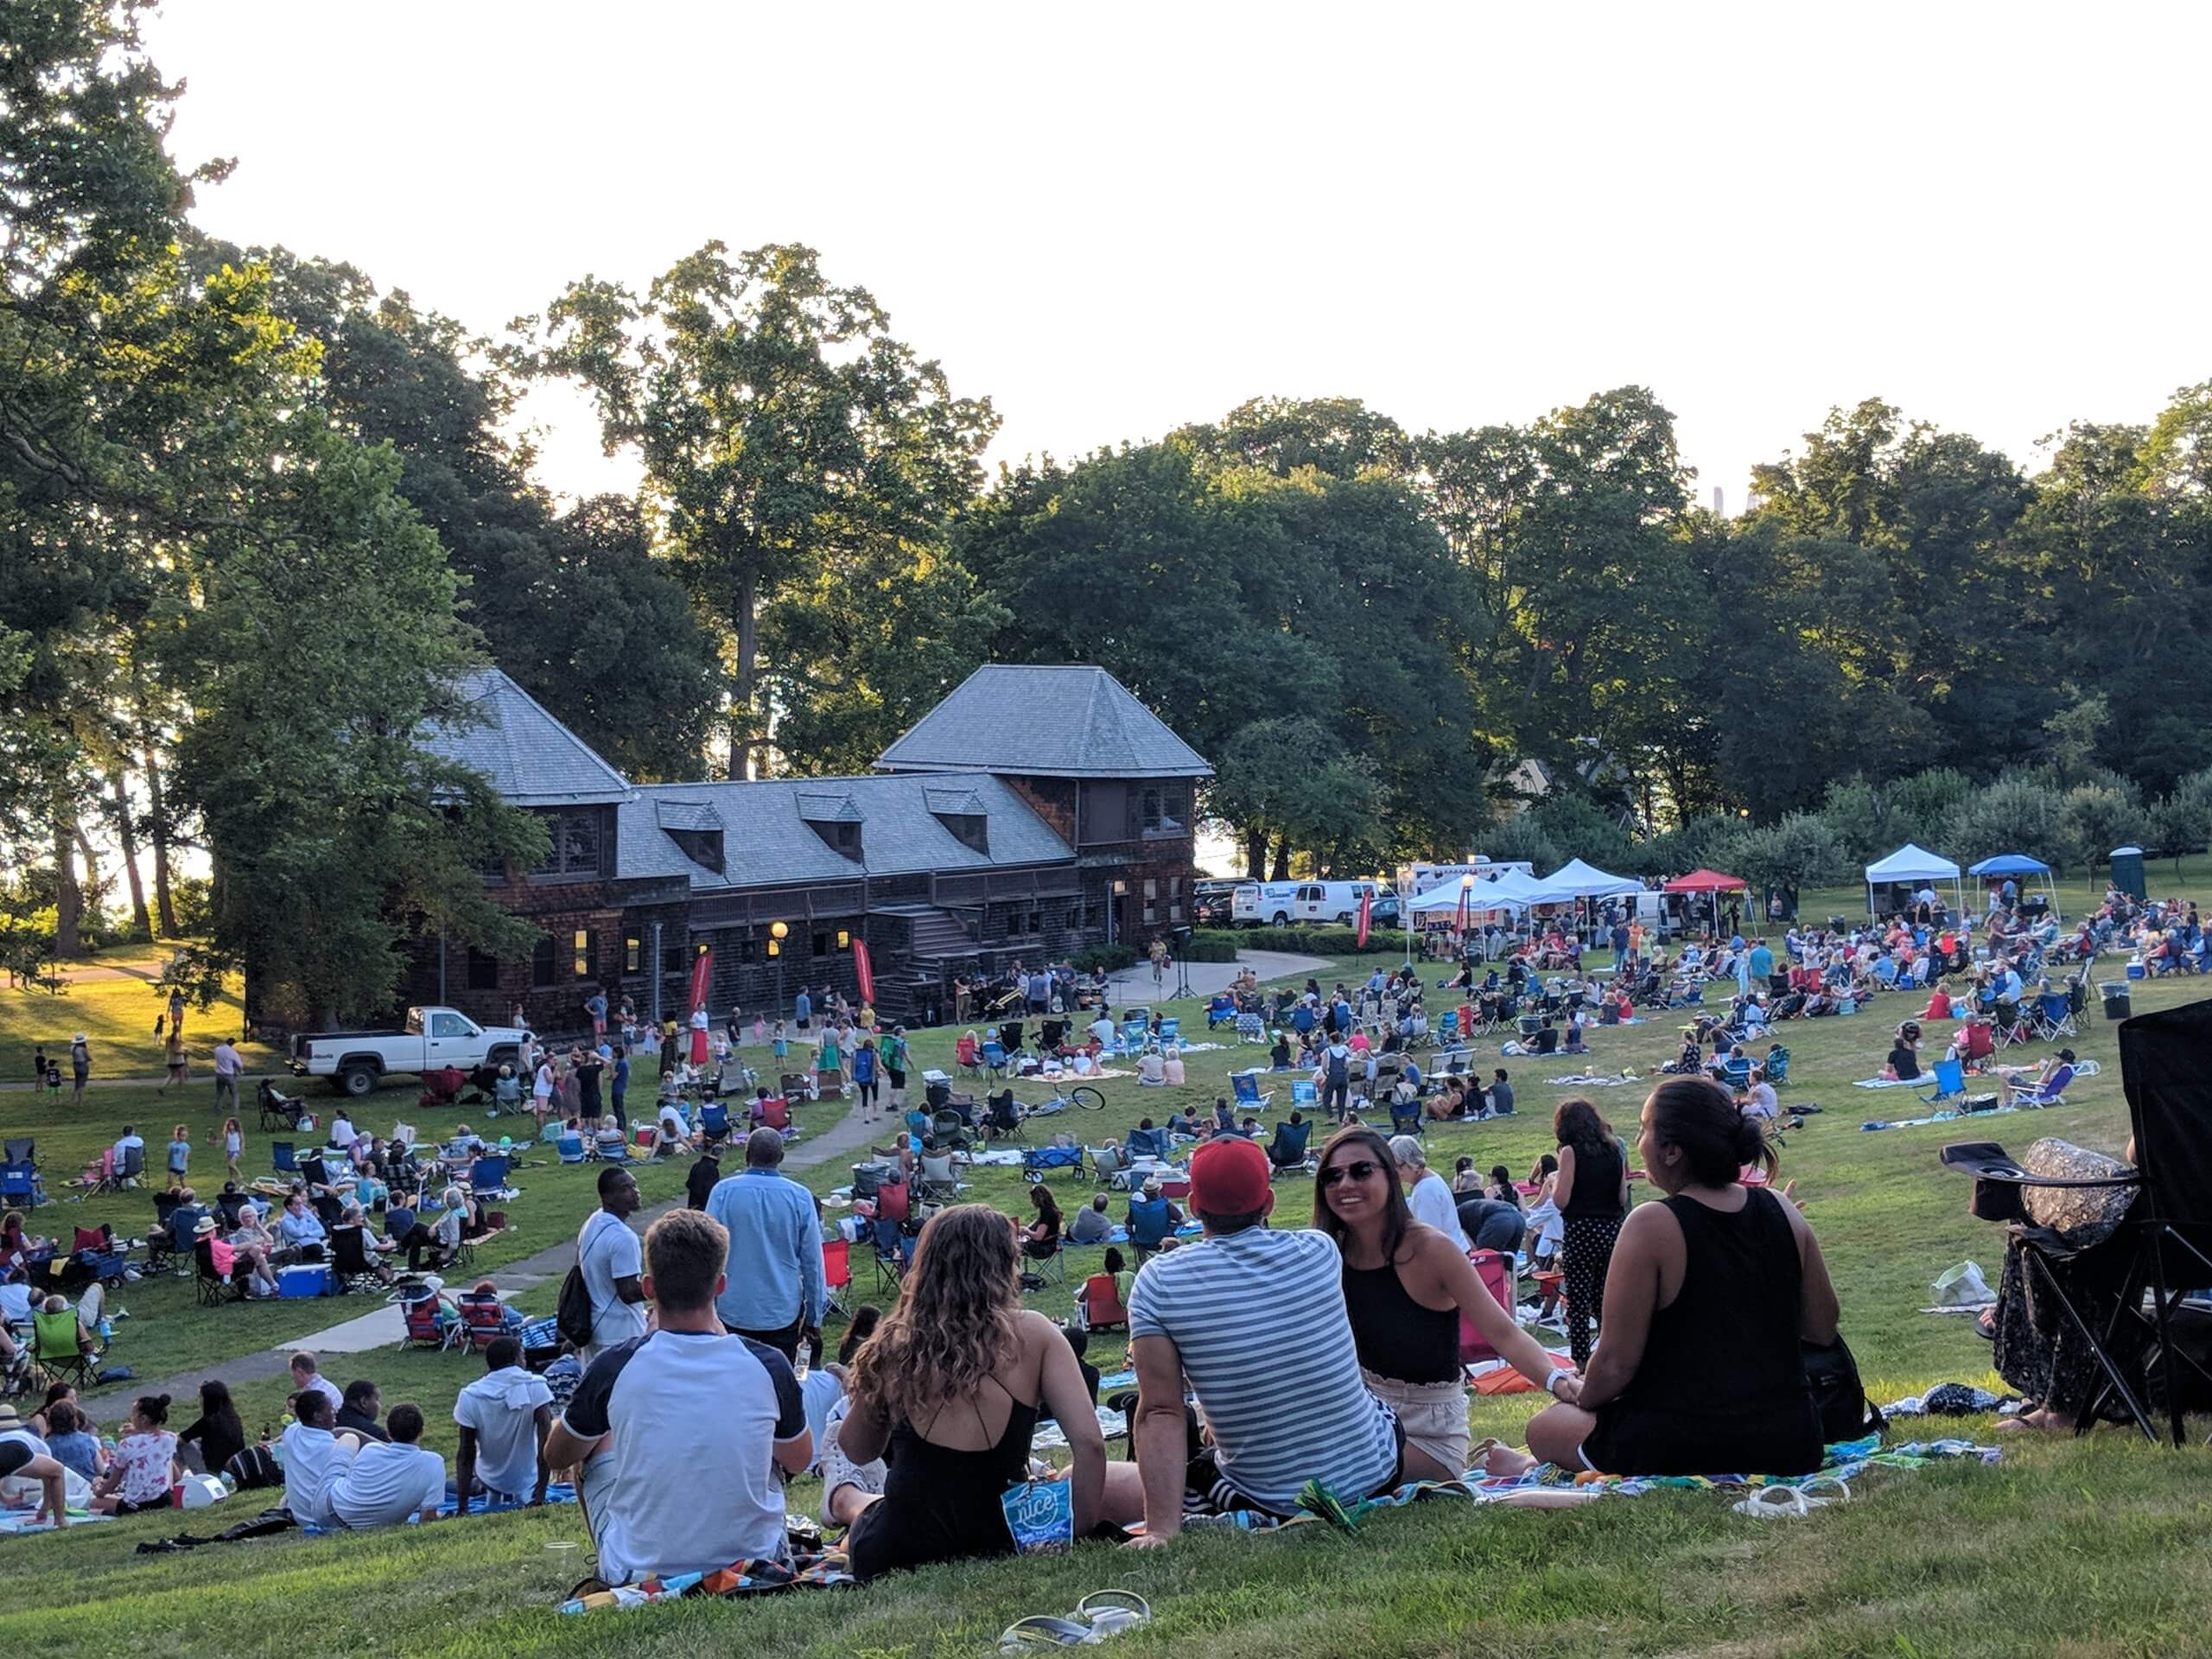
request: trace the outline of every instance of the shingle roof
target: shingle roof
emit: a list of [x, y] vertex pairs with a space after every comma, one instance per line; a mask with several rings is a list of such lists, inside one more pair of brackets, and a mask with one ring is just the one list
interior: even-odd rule
[[827, 791], [800, 790], [794, 793], [800, 818], [808, 823], [863, 822], [865, 817], [849, 791]]
[[[948, 777], [935, 773], [641, 786], [620, 809], [618, 836], [618, 878], [685, 878], [695, 891], [761, 887], [938, 870], [976, 869], [1072, 859], [1073, 852], [1005, 782], [982, 772]], [[659, 807], [671, 799], [713, 810], [724, 830], [724, 871], [714, 872], [693, 863], [660, 828]], [[860, 861], [839, 855], [810, 826], [801, 798], [829, 797], [850, 810], [864, 825]], [[930, 806], [930, 798], [950, 788], [969, 798], [988, 820], [988, 853], [978, 851], [953, 836]]]
[[1095, 665], [987, 664], [980, 668], [880, 756], [874, 765], [885, 770], [934, 772], [982, 769], [995, 773], [1070, 778], [1211, 777], [1210, 766], [1112, 676]]
[[656, 821], [662, 829], [688, 831], [715, 832], [724, 829], [721, 820], [712, 806], [702, 801], [689, 799], [675, 799], [656, 795], [654, 801]]
[[632, 792], [625, 779], [503, 671], [493, 668], [473, 671], [462, 677], [458, 689], [480, 717], [476, 723], [462, 726], [434, 725], [422, 734], [422, 745], [432, 753], [482, 773], [510, 804], [526, 807], [590, 804], [626, 801]]

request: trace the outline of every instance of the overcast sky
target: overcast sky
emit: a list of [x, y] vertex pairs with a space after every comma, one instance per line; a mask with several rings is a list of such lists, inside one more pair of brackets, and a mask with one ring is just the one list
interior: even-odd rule
[[[495, 330], [588, 271], [639, 284], [702, 241], [810, 243], [833, 279], [870, 287], [906, 340], [1001, 412], [1001, 459], [1152, 436], [1261, 394], [1357, 396], [1416, 430], [1519, 421], [1622, 383], [1647, 383], [1676, 414], [1685, 459], [1738, 510], [1750, 466], [1787, 448], [1832, 405], [1875, 395], [2039, 465], [2035, 441], [2070, 420], [2150, 420], [2177, 385], [2212, 376], [2202, 118], [2212, 8], [2056, 5], [1217, 6], [696, 5], [174, 0], [148, 30], [157, 62], [190, 84], [172, 138], [181, 160], [235, 156], [234, 178], [203, 193], [197, 219], [214, 234], [345, 259], [479, 330]], [[546, 481], [565, 493], [626, 483], [580, 402], [537, 399]]]

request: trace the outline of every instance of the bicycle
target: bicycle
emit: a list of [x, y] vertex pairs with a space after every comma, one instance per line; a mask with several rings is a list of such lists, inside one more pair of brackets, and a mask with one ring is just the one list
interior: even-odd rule
[[1103, 1092], [1089, 1085], [1079, 1084], [1064, 1090], [1059, 1084], [1054, 1084], [1052, 1096], [1046, 1101], [1032, 1103], [1016, 1101], [1024, 1116], [1051, 1115], [1065, 1111], [1071, 1104], [1080, 1109], [1093, 1111], [1103, 1109], [1106, 1101]]

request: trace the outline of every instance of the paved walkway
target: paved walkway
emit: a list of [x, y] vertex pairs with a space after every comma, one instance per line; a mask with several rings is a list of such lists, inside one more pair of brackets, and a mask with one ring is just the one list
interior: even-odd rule
[[[1308, 977], [1327, 966], [1327, 959], [1262, 950], [1243, 950], [1236, 963], [1192, 963], [1180, 965], [1195, 996], [1209, 998], [1225, 988], [1245, 967], [1251, 967], [1263, 983]], [[1115, 1005], [1144, 1004], [1172, 997], [1177, 984], [1176, 969], [1171, 968], [1163, 986], [1155, 987], [1149, 962], [1141, 962], [1109, 976]]]
[[[357, 1353], [397, 1345], [404, 1333], [404, 1319], [397, 1306], [380, 1302], [368, 1313], [326, 1329], [288, 1339], [273, 1348], [153, 1383], [135, 1381], [128, 1387], [137, 1393], [166, 1393], [178, 1399], [195, 1397], [199, 1382], [212, 1376], [233, 1386], [275, 1377], [287, 1371], [290, 1353], [305, 1348], [321, 1355]], [[843, 1120], [834, 1127], [800, 1141], [785, 1158], [785, 1167], [805, 1168], [829, 1162], [869, 1143], [875, 1136], [890, 1133], [889, 1122], [863, 1124], [850, 1109]], [[504, 1293], [527, 1290], [565, 1274], [575, 1260], [575, 1241], [571, 1236], [488, 1274]], [[629, 1223], [640, 1235], [654, 1219], [683, 1202], [674, 1199], [640, 1211]]]

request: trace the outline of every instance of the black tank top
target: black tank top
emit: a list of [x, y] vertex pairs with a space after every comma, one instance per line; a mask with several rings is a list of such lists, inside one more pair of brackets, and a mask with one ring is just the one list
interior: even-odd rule
[[1360, 1364], [1377, 1376], [1404, 1382], [1429, 1383], [1455, 1381], [1462, 1376], [1459, 1356], [1459, 1314], [1455, 1309], [1433, 1310], [1417, 1302], [1405, 1288], [1395, 1265], [1363, 1270], [1346, 1265], [1342, 1272], [1344, 1298]]
[[1624, 1213], [1620, 1195], [1624, 1170], [1622, 1153], [1618, 1141], [1608, 1141], [1601, 1153], [1575, 1147], [1576, 1163], [1569, 1203], [1560, 1211], [1564, 1218], [1618, 1218]]
[[[1711, 1421], [1757, 1423], [1802, 1434], [1809, 1420], [1809, 1401], [1801, 1355], [1802, 1265], [1795, 1235], [1777, 1197], [1764, 1189], [1752, 1188], [1741, 1211], [1724, 1214], [1684, 1196], [1664, 1200], [1682, 1230], [1687, 1251], [1684, 1280], [1673, 1304], [1653, 1312], [1644, 1351], [1626, 1397], [1643, 1411], [1662, 1410]], [[1819, 1460], [1817, 1431], [1814, 1429], [1811, 1457]]]
[[846, 1547], [855, 1575], [863, 1580], [886, 1572], [936, 1562], [1013, 1554], [1014, 1547], [1001, 1499], [1007, 1488], [1027, 1478], [1029, 1452], [1039, 1409], [1011, 1396], [1007, 1424], [993, 1446], [983, 1450], [958, 1450], [928, 1441], [903, 1417], [894, 1425], [886, 1452], [887, 1471], [883, 1498], [863, 1511], [852, 1528]]

